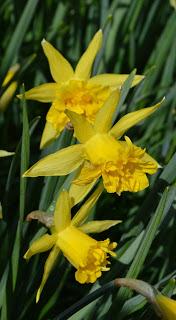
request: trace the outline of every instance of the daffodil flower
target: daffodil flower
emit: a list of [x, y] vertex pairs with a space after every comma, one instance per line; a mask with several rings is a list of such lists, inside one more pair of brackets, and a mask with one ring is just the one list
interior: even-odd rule
[[95, 204], [103, 189], [101, 184], [93, 194], [79, 210], [71, 221], [71, 205], [70, 198], [67, 191], [62, 191], [57, 201], [54, 216], [54, 224], [51, 228], [51, 234], [46, 234], [32, 243], [25, 255], [24, 258], [28, 259], [35, 254], [47, 251], [52, 249], [46, 261], [42, 281], [37, 293], [36, 302], [38, 302], [42, 290], [46, 282], [56, 260], [59, 254], [62, 252], [66, 258], [76, 269], [75, 276], [76, 280], [81, 284], [88, 283], [93, 283], [101, 276], [103, 271], [109, 271], [109, 256], [113, 256], [117, 255], [113, 251], [117, 244], [115, 242], [111, 243], [109, 239], [102, 241], [98, 241], [89, 236], [88, 233], [93, 233], [102, 232], [122, 221], [115, 220], [95, 221], [85, 222], [91, 207]]
[[80, 143], [66, 148], [56, 152], [42, 159], [32, 166], [24, 175], [29, 177], [66, 175], [81, 166], [81, 171], [74, 183], [75, 184], [83, 187], [93, 183], [101, 176], [106, 190], [111, 193], [115, 192], [119, 194], [124, 191], [136, 192], [145, 189], [149, 184], [148, 179], [146, 174], [154, 174], [157, 170], [159, 166], [157, 162], [152, 157], [146, 153], [145, 149], [135, 146], [127, 136], [124, 141], [118, 141], [124, 134], [127, 130], [153, 113], [160, 106], [161, 102], [151, 107], [132, 112], [124, 116], [111, 128], [113, 114], [116, 107], [119, 94], [118, 91], [114, 91], [97, 114], [95, 118], [94, 126], [91, 125], [84, 116], [68, 111], [67, 113], [74, 127], [75, 134]]
[[[63, 129], [69, 120], [65, 110], [68, 109], [77, 113], [85, 116], [89, 122], [93, 123], [96, 114], [110, 94], [114, 88], [120, 88], [129, 75], [107, 74], [96, 75], [90, 79], [92, 66], [95, 58], [102, 45], [102, 32], [100, 29], [94, 36], [87, 49], [81, 57], [76, 67], [75, 72], [69, 62], [63, 57], [61, 53], [54, 48], [50, 43], [45, 40], [42, 41], [42, 46], [49, 63], [50, 71], [53, 79], [56, 83], [49, 83], [43, 84], [28, 91], [24, 94], [26, 99], [35, 100], [46, 103], [51, 102], [52, 104], [46, 118], [46, 123], [42, 137], [40, 147], [43, 148], [57, 137]], [[139, 75], [136, 75], [132, 84], [133, 86], [140, 82], [144, 77]]]

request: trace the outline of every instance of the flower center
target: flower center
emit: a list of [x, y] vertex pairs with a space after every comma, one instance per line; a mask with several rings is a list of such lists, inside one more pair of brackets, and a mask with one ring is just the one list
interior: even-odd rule
[[106, 266], [110, 264], [111, 263], [107, 260], [109, 259], [109, 255], [113, 256], [117, 255], [112, 251], [117, 245], [115, 242], [111, 244], [109, 239], [105, 239], [107, 240], [97, 242], [95, 246], [90, 247], [89, 252], [88, 250], [87, 258], [84, 265], [80, 266], [76, 272], [75, 275], [76, 280], [81, 283], [94, 283], [97, 279], [97, 278], [101, 277], [103, 271], [107, 271], [111, 269], [110, 268]]
[[111, 91], [109, 87], [105, 87], [100, 85], [93, 85], [86, 81], [75, 80], [71, 80], [58, 86], [57, 97], [53, 103], [47, 116], [47, 120], [57, 129], [62, 130], [66, 124], [69, 120], [64, 112], [66, 108], [77, 113], [85, 115], [88, 121], [92, 123], [94, 122], [96, 113], [97, 113], [107, 99]]
[[108, 192], [116, 192], [119, 194], [124, 191], [136, 192], [142, 190], [148, 186], [148, 180], [146, 175], [150, 170], [154, 173], [157, 169], [157, 164], [154, 160], [152, 163], [151, 159], [147, 159], [146, 156], [145, 150], [141, 149], [141, 148], [129, 143], [129, 141], [123, 141], [119, 142], [121, 150], [120, 155], [116, 160], [111, 162], [109, 161], [104, 163], [101, 167], [101, 171], [103, 179], [104, 185]]
[[121, 151], [121, 147], [119, 150], [119, 144], [115, 139], [115, 138], [107, 134], [96, 134], [90, 139], [86, 142], [85, 147], [86, 152], [87, 156], [87, 160], [89, 160], [92, 164], [99, 165], [104, 163], [108, 161], [115, 161], [120, 156], [119, 151]]
[[124, 191], [136, 192], [145, 189], [148, 185], [148, 179], [145, 173], [153, 174], [157, 171], [158, 163], [143, 150], [132, 143], [128, 137], [124, 137], [126, 141], [117, 141], [109, 136], [108, 134], [104, 135], [97, 134], [85, 144], [85, 150], [87, 158], [79, 176], [74, 182], [75, 184], [84, 185], [91, 182], [101, 176], [102, 176], [105, 189], [111, 193], [115, 192], [119, 194]]

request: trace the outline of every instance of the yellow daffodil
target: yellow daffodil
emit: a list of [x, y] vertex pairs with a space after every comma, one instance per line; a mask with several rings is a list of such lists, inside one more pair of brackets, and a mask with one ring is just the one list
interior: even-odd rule
[[37, 293], [36, 301], [38, 302], [42, 290], [46, 282], [56, 260], [61, 251], [66, 258], [76, 269], [75, 276], [76, 280], [81, 284], [94, 282], [101, 276], [103, 271], [109, 271], [109, 256], [115, 256], [115, 254], [112, 250], [116, 247], [116, 243], [110, 243], [109, 239], [102, 241], [98, 241], [86, 234], [91, 233], [95, 233], [104, 231], [122, 221], [115, 220], [95, 221], [85, 222], [91, 207], [95, 204], [103, 189], [102, 185], [100, 185], [93, 194], [79, 210], [71, 221], [71, 207], [70, 198], [67, 191], [62, 191], [57, 201], [54, 216], [54, 224], [51, 228], [51, 234], [46, 234], [32, 243], [25, 255], [24, 258], [28, 259], [35, 254], [47, 251], [52, 249], [47, 260], [46, 261], [42, 281]]
[[161, 315], [163, 320], [176, 320], [176, 301], [165, 296], [159, 293], [155, 297], [157, 306]]
[[127, 136], [124, 141], [117, 141], [127, 130], [150, 115], [160, 106], [161, 102], [151, 107], [142, 109], [134, 112], [129, 113], [123, 117], [111, 128], [112, 122], [112, 117], [117, 104], [119, 93], [114, 91], [97, 114], [95, 118], [95, 122], [93, 127], [83, 116], [70, 111], [66, 111], [74, 127], [75, 134], [80, 143], [61, 150], [42, 159], [31, 167], [24, 175], [32, 177], [41, 176], [49, 176], [66, 175], [81, 166], [81, 171], [74, 183], [81, 186], [85, 186], [94, 183], [102, 175], [104, 186], [108, 192], [116, 192], [119, 194], [124, 191], [136, 192], [145, 189], [149, 184], [148, 179], [146, 174], [154, 174], [158, 168], [158, 163], [150, 156], [146, 153], [145, 149], [135, 146]]
[[[50, 43], [45, 40], [42, 41], [42, 46], [45, 54], [48, 60], [51, 74], [55, 83], [51, 83], [43, 84], [28, 91], [24, 94], [26, 99], [35, 100], [46, 103], [51, 102], [52, 104], [46, 118], [46, 123], [43, 134], [40, 147], [43, 148], [54, 139], [58, 136], [65, 126], [69, 119], [64, 109], [68, 109], [77, 113], [84, 115], [90, 123], [93, 123], [97, 112], [99, 110], [114, 88], [120, 88], [129, 75], [107, 74], [102, 74], [90, 78], [92, 66], [95, 58], [102, 45], [102, 32], [100, 29], [95, 35], [84, 53], [80, 59], [74, 71], [70, 64]], [[144, 76], [136, 75], [132, 84], [133, 86], [140, 82]]]
[[[2, 89], [3, 88], [7, 87], [4, 92], [0, 98], [0, 111], [4, 112], [5, 111], [14, 95], [18, 85], [17, 81], [12, 81], [10, 84], [8, 83], [10, 82], [16, 73], [19, 69], [19, 64], [15, 64], [15, 65], [11, 67], [7, 73], [7, 74], [2, 85]], [[10, 85], [8, 86], [7, 86], [8, 84]]]

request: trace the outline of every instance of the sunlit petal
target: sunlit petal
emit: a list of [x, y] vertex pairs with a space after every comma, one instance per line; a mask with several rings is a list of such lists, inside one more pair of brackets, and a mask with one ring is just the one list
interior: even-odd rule
[[[127, 74], [101, 74], [93, 77], [89, 80], [89, 83], [97, 85], [100, 85], [109, 86], [115, 89], [116, 88], [121, 88], [123, 84], [127, 79], [129, 75]], [[140, 75], [136, 75], [133, 80], [132, 85], [132, 87], [136, 85], [141, 82], [144, 78], [144, 76]]]
[[3, 112], [5, 111], [13, 97], [17, 88], [18, 84], [16, 81], [13, 81], [7, 88], [4, 92], [0, 98], [0, 111]]
[[129, 113], [121, 118], [113, 127], [110, 131], [111, 134], [117, 138], [119, 138], [129, 129], [135, 125], [149, 116], [159, 108], [164, 99], [162, 99], [162, 101], [158, 103], [151, 107], [141, 109], [137, 111]]
[[107, 220], [99, 221], [93, 220], [95, 221], [90, 221], [86, 223], [79, 227], [80, 230], [86, 233], [99, 233], [104, 231], [122, 222], [121, 220]]
[[86, 219], [89, 214], [90, 210], [95, 204], [100, 196], [104, 188], [103, 187], [102, 183], [100, 183], [98, 187], [94, 192], [79, 210], [73, 218], [71, 224], [75, 226], [78, 226], [82, 224]]
[[65, 190], [63, 190], [60, 194], [56, 203], [56, 205], [54, 215], [54, 223], [55, 227], [58, 232], [61, 231], [68, 226], [71, 222], [71, 207], [69, 195], [67, 191]]
[[87, 195], [94, 186], [96, 182], [96, 180], [94, 180], [90, 183], [82, 186], [72, 183], [70, 188], [69, 190], [69, 194], [71, 199], [72, 205], [75, 205], [82, 201]]
[[95, 35], [89, 45], [87, 49], [82, 56], [79, 61], [76, 67], [75, 72], [75, 76], [80, 79], [89, 79], [90, 76], [93, 63], [96, 56], [101, 47], [102, 43], [102, 32], [100, 29]]
[[47, 251], [52, 248], [55, 243], [56, 239], [57, 239], [57, 235], [55, 234], [52, 235], [46, 234], [41, 237], [33, 242], [27, 252], [25, 253], [24, 258], [27, 259], [28, 259], [34, 255], [38, 253], [44, 252]]
[[37, 304], [40, 298], [41, 293], [46, 282], [52, 270], [57, 259], [60, 252], [60, 249], [58, 247], [54, 246], [49, 255], [45, 263], [43, 276], [42, 279], [40, 286], [37, 292], [36, 298], [36, 302]]
[[72, 68], [69, 62], [63, 57], [61, 53], [57, 50], [48, 42], [44, 39], [42, 42], [42, 46], [45, 54], [48, 60], [50, 68], [51, 74], [54, 80], [58, 83], [62, 82], [67, 81], [72, 78], [74, 73]]
[[43, 133], [42, 132], [42, 136], [40, 144], [40, 149], [42, 149], [46, 147], [52, 142], [55, 140], [58, 134], [56, 130], [54, 128], [50, 122], [46, 121], [46, 122]]
[[49, 176], [59, 176], [66, 175], [78, 168], [83, 162], [84, 161], [83, 154], [83, 146], [79, 144], [80, 145], [75, 145], [65, 148], [47, 156], [44, 158], [40, 160], [25, 172], [23, 176], [26, 177]]
[[2, 87], [5, 87], [13, 78], [15, 74], [16, 74], [20, 67], [20, 64], [16, 63], [18, 64], [16, 64], [11, 67], [10, 68], [8, 71], [2, 84]]
[[[34, 100], [39, 101], [45, 103], [52, 102], [56, 97], [56, 93], [58, 88], [58, 84], [54, 83], [45, 83], [47, 84], [43, 84], [29, 90], [25, 92], [25, 99]], [[21, 94], [16, 96], [19, 98], [22, 99], [23, 95]]]
[[94, 135], [94, 131], [92, 125], [87, 121], [85, 117], [81, 115], [76, 113], [69, 110], [67, 110], [66, 113], [70, 119], [71, 122], [74, 128], [75, 135], [79, 142], [84, 143], [88, 140]]
[[100, 176], [101, 174], [101, 170], [98, 168], [94, 166], [88, 162], [85, 162], [83, 167], [82, 168], [80, 173], [73, 182], [73, 183], [84, 186], [83, 185], [91, 183], [92, 181], [96, 181]]
[[105, 102], [103, 106], [99, 111], [96, 116], [94, 126], [95, 131], [99, 132], [100, 133], [104, 133], [108, 132], [112, 125], [112, 120], [114, 113], [119, 101], [120, 95], [120, 91], [116, 90], [114, 90], [109, 97]]
[[145, 172], [152, 175], [152, 174], [156, 173], [157, 170], [160, 166], [156, 160], [147, 153], [145, 152], [144, 156], [143, 154], [142, 160], [144, 164], [144, 168]]

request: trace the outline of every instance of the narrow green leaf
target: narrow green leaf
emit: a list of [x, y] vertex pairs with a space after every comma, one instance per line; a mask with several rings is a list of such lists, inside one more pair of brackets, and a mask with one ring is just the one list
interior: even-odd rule
[[[15, 176], [16, 173], [19, 165], [20, 156], [22, 140], [21, 142], [21, 139], [17, 146], [11, 163], [7, 178], [7, 180], [5, 188], [5, 195], [3, 201], [3, 219], [8, 221], [9, 219], [8, 205], [10, 201], [10, 196], [11, 190]], [[38, 123], [39, 123], [40, 117], [35, 117], [31, 122], [29, 126], [30, 128], [29, 133], [30, 137], [33, 133]]]
[[7, 264], [6, 268], [2, 276], [0, 283], [0, 308], [2, 307], [4, 299], [4, 297], [6, 289], [6, 285], [9, 272], [9, 264]]
[[39, 1], [40, 0], [28, 0], [28, 1], [24, 9], [20, 19], [12, 36], [10, 41], [3, 58], [1, 65], [0, 74], [2, 78], [2, 80], [7, 71], [13, 62], [14, 58], [17, 56], [23, 40], [27, 30], [31, 22], [37, 6]]
[[114, 115], [114, 119], [113, 123], [117, 117], [118, 114], [128, 94], [132, 84], [132, 82], [136, 74], [136, 69], [134, 69], [130, 74], [127, 79], [124, 83], [122, 87], [120, 98], [120, 100], [118, 104], [118, 108], [117, 108], [115, 113]]
[[[21, 164], [20, 175], [21, 173], [20, 182], [20, 201], [19, 214], [19, 218], [14, 245], [12, 255], [12, 275], [13, 291], [15, 288], [18, 271], [18, 267], [20, 252], [21, 241], [22, 225], [24, 217], [25, 209], [25, 202], [26, 192], [27, 182], [26, 178], [22, 178], [23, 173], [26, 171], [29, 165], [29, 127], [27, 111], [25, 98], [23, 97], [21, 104], [22, 105], [23, 115], [23, 129], [22, 136], [21, 157]], [[25, 91], [23, 87], [23, 95]]]
[[[152, 243], [156, 235], [158, 229], [164, 217], [168, 212], [174, 200], [176, 193], [176, 186], [171, 186], [173, 187], [167, 187], [164, 192], [159, 203], [155, 213], [151, 218], [149, 223], [147, 227], [140, 246], [134, 259], [127, 273], [126, 277], [131, 278], [137, 278], [142, 268]], [[129, 290], [125, 288], [121, 288], [118, 293], [117, 298], [124, 301], [129, 298], [130, 294]], [[113, 308], [114, 308], [116, 303], [117, 303], [116, 299], [115, 299]]]

